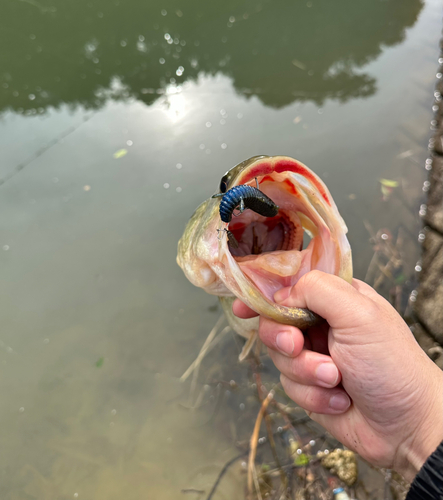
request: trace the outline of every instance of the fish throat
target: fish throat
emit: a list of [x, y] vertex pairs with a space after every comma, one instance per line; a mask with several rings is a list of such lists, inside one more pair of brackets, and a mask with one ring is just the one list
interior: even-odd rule
[[257, 255], [269, 252], [282, 251], [302, 250], [304, 231], [299, 218], [296, 214], [287, 213], [283, 210], [280, 210], [277, 216], [270, 218], [261, 216], [258, 214], [244, 212], [231, 221], [228, 228], [234, 236], [238, 243], [237, 248], [228, 241], [231, 254], [236, 257], [244, 257], [250, 255]]

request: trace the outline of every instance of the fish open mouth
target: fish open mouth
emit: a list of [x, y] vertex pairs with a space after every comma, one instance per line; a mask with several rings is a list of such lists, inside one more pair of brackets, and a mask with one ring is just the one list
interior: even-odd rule
[[[228, 241], [229, 251], [244, 275], [248, 277], [266, 298], [272, 302], [275, 292], [284, 287], [294, 285], [301, 277], [312, 269], [318, 269], [331, 273], [336, 273], [339, 259], [337, 255], [337, 244], [332, 241], [330, 229], [319, 212], [319, 207], [325, 204], [325, 198], [311, 189], [308, 194], [298, 184], [293, 172], [276, 171], [261, 176], [256, 174], [259, 182], [259, 189], [279, 206], [279, 213], [274, 217], [264, 217], [249, 209], [233, 217], [227, 228], [235, 238], [238, 246]], [[256, 185], [253, 179], [245, 184]]]
[[[177, 261], [191, 282], [220, 298], [231, 328], [249, 340], [241, 357], [246, 354], [257, 334], [258, 318], [240, 319], [232, 314], [232, 301], [236, 296], [261, 315], [284, 324], [294, 325], [302, 329], [318, 323], [319, 317], [309, 310], [283, 306], [274, 302], [274, 293], [283, 287], [292, 285], [313, 268], [336, 275], [350, 282], [352, 278], [352, 265], [351, 250], [346, 235], [347, 229], [327, 188], [318, 176], [299, 161], [285, 156], [263, 156], [251, 157], [233, 167], [221, 178], [218, 191], [195, 210], [178, 245]], [[247, 208], [240, 214], [232, 209], [239, 205]], [[245, 189], [245, 185], [257, 189]]]

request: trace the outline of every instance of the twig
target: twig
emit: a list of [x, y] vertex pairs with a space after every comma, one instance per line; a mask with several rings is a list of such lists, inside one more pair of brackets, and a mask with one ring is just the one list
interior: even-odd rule
[[376, 240], [376, 236], [373, 230], [371, 225], [370, 224], [367, 220], [363, 220], [363, 223], [370, 236], [371, 239]]
[[[281, 464], [277, 452], [272, 430], [272, 423], [269, 415], [267, 411], [264, 412], [264, 417], [267, 430], [268, 438], [271, 448], [275, 463], [280, 470], [281, 481], [284, 489], [285, 491], [287, 487], [287, 478], [284, 472], [281, 468]], [[260, 372], [257, 372], [255, 375], [258, 395], [261, 403], [263, 402], [262, 385]]]
[[[264, 418], [267, 430], [268, 438], [271, 449], [273, 456], [275, 462], [280, 471], [281, 482], [284, 489], [284, 491], [287, 487], [288, 482], [285, 473], [281, 468], [281, 464], [279, 458], [276, 448], [275, 442], [272, 430], [272, 423], [269, 415], [266, 409], [264, 412]], [[262, 404], [264, 399], [262, 382], [261, 378], [261, 374], [259, 370], [260, 360], [261, 342], [258, 338], [256, 346], [255, 356], [254, 356], [256, 364], [257, 371], [255, 373], [255, 378], [257, 387], [257, 391], [260, 402]], [[254, 470], [255, 473], [255, 467]]]
[[181, 490], [181, 493], [186, 494], [191, 493], [195, 493], [200, 495], [205, 493], [205, 490], [202, 490], [194, 488], [185, 488]]
[[257, 449], [258, 439], [260, 428], [261, 423], [264, 414], [270, 402], [273, 398], [274, 392], [270, 391], [266, 398], [263, 401], [256, 420], [253, 432], [251, 438], [250, 443], [250, 447], [248, 465], [248, 492], [250, 497], [252, 497], [253, 487], [253, 475], [255, 458]]
[[320, 485], [317, 481], [317, 483], [315, 483], [315, 487], [314, 487], [316, 491], [317, 495], [320, 500], [326, 500], [327, 498], [325, 494], [322, 490]]
[[247, 450], [229, 460], [223, 467], [218, 476], [209, 494], [205, 500], [212, 500], [212, 498], [222, 478], [233, 463], [242, 457], [250, 453], [250, 449], [248, 448]]
[[256, 472], [255, 464], [253, 464], [253, 469], [252, 469], [254, 484], [255, 486], [258, 499], [258, 500], [262, 500], [262, 499], [259, 482], [258, 483], [257, 470]]
[[232, 464], [236, 462], [239, 459], [247, 454], [248, 454], [249, 450], [246, 451], [234, 457], [227, 462], [222, 469], [219, 474], [213, 486], [206, 499], [207, 500], [211, 500], [222, 478]]
[[204, 356], [206, 352], [208, 347], [211, 343], [217, 333], [219, 328], [221, 324], [224, 319], [224, 315], [222, 314], [217, 321], [204, 343], [197, 357], [193, 363], [189, 367], [181, 377], [179, 381], [184, 382], [194, 370], [196, 366], [200, 363]]
[[400, 261], [396, 256], [392, 256], [391, 258], [385, 266], [380, 268], [381, 273], [375, 282], [373, 286], [375, 290], [381, 285], [385, 277], [391, 280], [394, 280], [394, 276], [392, 274], [391, 269], [396, 270], [402, 263], [401, 259]]
[[198, 378], [199, 371], [200, 369], [201, 363], [205, 355], [214, 347], [219, 343], [225, 333], [226, 333], [231, 329], [230, 326], [226, 326], [212, 342], [205, 347], [207, 348], [201, 350], [196, 361], [198, 361], [194, 368], [193, 377], [190, 390], [189, 397], [189, 405], [192, 406], [192, 400], [194, 399], [194, 395]]
[[[282, 469], [286, 470], [294, 470], [306, 468], [306, 465], [296, 465], [292, 459], [290, 462], [281, 466]], [[278, 474], [279, 472], [279, 468], [275, 468], [268, 471], [266, 473], [273, 476]], [[313, 465], [315, 465], [320, 462], [321, 459], [317, 457], [313, 457], [309, 463], [309, 465], [315, 464]]]
[[[306, 413], [304, 409], [300, 407], [295, 407], [291, 406], [288, 404], [283, 404], [275, 400], [273, 400], [272, 404], [280, 411], [285, 413], [286, 415], [301, 414], [306, 417]], [[309, 416], [307, 420], [310, 420]], [[276, 389], [277, 391], [277, 386]]]
[[[301, 446], [301, 439], [291, 420], [288, 415], [288, 414], [283, 405], [273, 400], [273, 404], [281, 414], [287, 425], [292, 432], [296, 439], [300, 444]], [[304, 417], [303, 420], [306, 418], [308, 421], [311, 420], [309, 417]]]
[[378, 255], [378, 251], [375, 251], [371, 260], [368, 267], [364, 280], [367, 284], [368, 283], [373, 280], [371, 279], [374, 274], [379, 267]]

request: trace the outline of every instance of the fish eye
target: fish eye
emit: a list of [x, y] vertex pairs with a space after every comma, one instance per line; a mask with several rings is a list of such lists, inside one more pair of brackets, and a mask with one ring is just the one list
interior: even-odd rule
[[220, 183], [220, 184], [219, 188], [221, 193], [225, 193], [227, 190], [227, 183], [223, 178]]

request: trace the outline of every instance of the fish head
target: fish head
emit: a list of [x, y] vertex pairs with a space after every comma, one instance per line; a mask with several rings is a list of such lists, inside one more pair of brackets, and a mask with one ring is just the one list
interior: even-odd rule
[[[276, 304], [273, 298], [278, 289], [294, 285], [307, 272], [316, 269], [339, 276], [350, 282], [352, 278], [352, 260], [350, 246], [346, 236], [347, 228], [326, 186], [316, 174], [299, 161], [285, 156], [258, 156], [249, 159], [232, 168], [222, 177], [217, 194], [225, 193], [236, 186], [243, 185], [255, 186], [258, 180], [259, 189], [280, 207], [275, 217], [266, 217], [248, 209], [235, 215], [229, 223], [222, 222], [219, 213], [220, 197], [211, 197], [199, 206], [192, 216], [178, 245], [177, 261], [189, 280], [209, 293], [223, 297], [236, 296], [258, 313], [280, 322], [301, 327], [306, 326], [299, 309], [286, 307]], [[236, 244], [226, 235], [225, 228], [235, 237]]]

